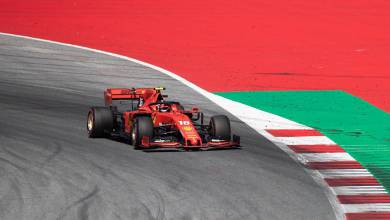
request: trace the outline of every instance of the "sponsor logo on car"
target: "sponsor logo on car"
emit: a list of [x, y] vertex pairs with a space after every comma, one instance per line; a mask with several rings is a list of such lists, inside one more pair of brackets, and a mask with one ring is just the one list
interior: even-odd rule
[[190, 126], [183, 126], [182, 129], [187, 132], [191, 131], [194, 129]]

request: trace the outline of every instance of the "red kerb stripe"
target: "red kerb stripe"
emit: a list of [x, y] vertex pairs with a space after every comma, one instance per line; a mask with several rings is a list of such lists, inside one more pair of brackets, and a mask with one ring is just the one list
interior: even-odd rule
[[312, 136], [325, 136], [319, 132], [319, 131], [311, 129], [301, 130], [303, 129], [267, 129], [266, 131], [271, 134], [275, 137], [293, 137]]
[[338, 195], [337, 197], [341, 204], [361, 204], [380, 203], [390, 203], [390, 196], [387, 194], [376, 194], [374, 195]]
[[346, 152], [338, 145], [289, 145], [289, 148], [293, 150], [296, 153], [329, 153]]
[[362, 213], [346, 213], [346, 215], [345, 215], [347, 220], [390, 220], [390, 212], [364, 212]]
[[380, 185], [378, 181], [373, 177], [354, 177], [352, 178], [325, 178], [325, 180], [328, 184], [328, 185], [333, 187], [336, 186], [375, 186]]

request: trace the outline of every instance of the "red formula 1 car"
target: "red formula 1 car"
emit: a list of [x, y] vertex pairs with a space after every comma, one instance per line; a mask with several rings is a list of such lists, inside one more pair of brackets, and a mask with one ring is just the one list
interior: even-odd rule
[[185, 110], [179, 102], [167, 101], [163, 99], [167, 97], [160, 92], [166, 88], [141, 88], [133, 89], [109, 88], [104, 93], [106, 107], [92, 107], [88, 113], [87, 126], [89, 137], [94, 138], [109, 136], [125, 138], [127, 140], [137, 148], [143, 149], [164, 148], [199, 149], [210, 149], [233, 148], [239, 147], [240, 143], [239, 136], [231, 135], [230, 121], [228, 117], [223, 115], [212, 116], [208, 125], [204, 125], [203, 120], [203, 113], [199, 112], [198, 108], [194, 107], [190, 110]]

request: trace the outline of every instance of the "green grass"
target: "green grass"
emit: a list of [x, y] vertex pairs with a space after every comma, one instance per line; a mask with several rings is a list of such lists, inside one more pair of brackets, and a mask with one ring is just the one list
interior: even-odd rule
[[383, 111], [356, 97], [342, 91], [280, 91], [276, 92], [239, 92], [217, 93], [216, 94], [283, 117], [314, 128], [320, 131], [342, 147], [366, 168], [373, 173], [376, 178], [383, 184], [388, 191], [390, 190], [390, 115]]

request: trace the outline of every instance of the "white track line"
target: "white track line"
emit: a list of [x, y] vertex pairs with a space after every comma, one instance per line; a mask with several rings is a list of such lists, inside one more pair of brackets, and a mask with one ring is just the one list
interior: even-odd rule
[[[196, 91], [235, 116], [265, 137], [272, 141], [279, 147], [297, 161], [302, 160], [323, 160], [318, 156], [311, 156], [301, 155], [300, 157], [288, 148], [287, 145], [297, 145], [336, 144], [325, 136], [305, 137], [295, 137], [275, 138], [264, 129], [313, 129], [306, 126], [276, 115], [242, 104], [208, 92], [176, 74], [157, 66], [132, 58], [108, 52], [75, 45], [30, 37], [5, 33], [0, 33], [1, 35], [10, 36], [33, 40], [86, 50], [119, 58], [133, 62], [150, 68], [165, 74], [177, 80]], [[338, 170], [323, 170], [319, 171], [306, 169], [306, 171], [312, 175], [315, 180], [319, 185], [323, 186], [327, 196], [335, 212], [337, 219], [344, 219], [343, 212], [360, 212], [366, 210], [376, 210], [381, 209], [386, 211], [390, 211], [390, 204], [348, 205], [341, 206], [338, 202], [335, 196], [336, 191], [344, 190], [353, 193], [351, 189], [328, 187], [322, 178], [325, 177], [350, 175], [355, 176], [366, 176], [371, 175], [364, 169], [358, 169], [353, 171], [349, 170], [340, 171]], [[328, 159], [339, 156], [328, 156]], [[341, 158], [348, 158], [344, 154]]]

